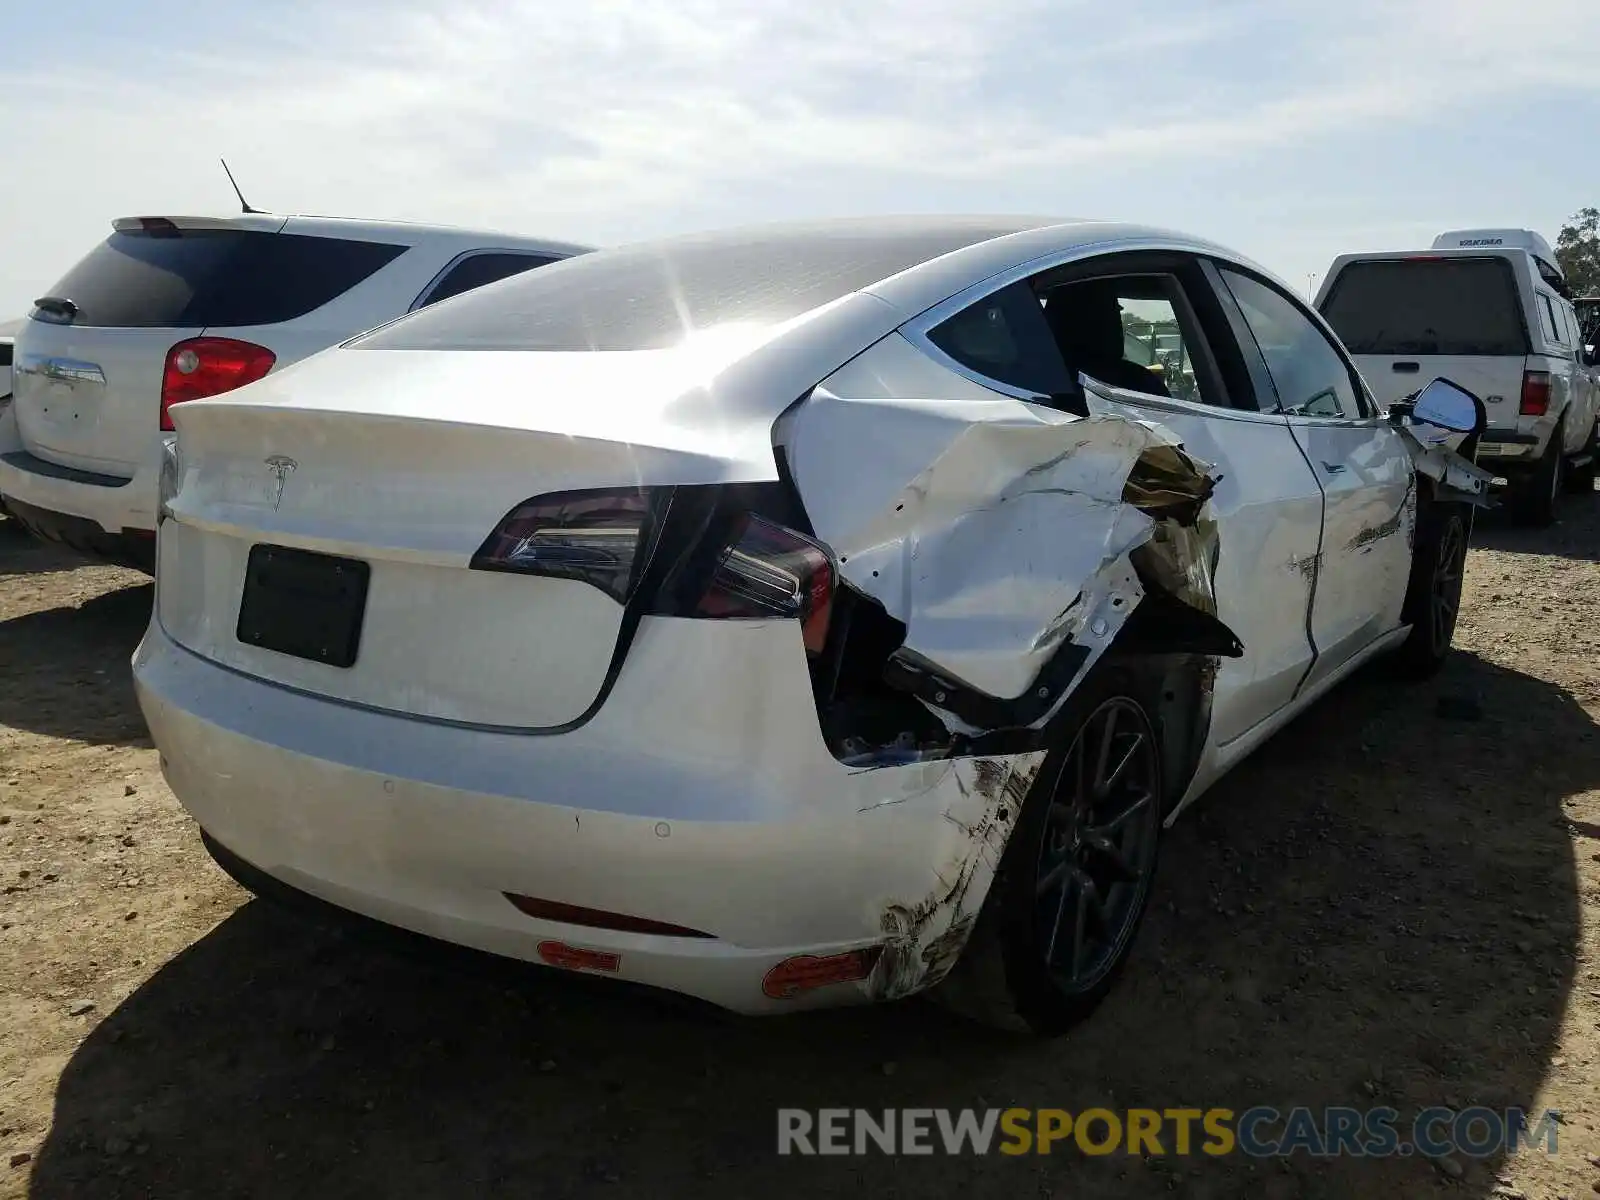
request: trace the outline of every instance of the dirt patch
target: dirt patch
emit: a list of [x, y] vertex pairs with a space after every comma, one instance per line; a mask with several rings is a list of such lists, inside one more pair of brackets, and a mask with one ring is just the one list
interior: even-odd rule
[[[987, 1034], [920, 1002], [770, 1022], [729, 1019], [650, 995], [540, 975], [461, 972], [324, 931], [248, 897], [214, 867], [162, 780], [131, 695], [128, 667], [152, 594], [140, 575], [81, 563], [0, 527], [0, 1184], [0, 1197], [162, 1196], [746, 1195], [1233, 1196], [1593, 1195], [1600, 1149], [1600, 739], [1600, 496], [1569, 504], [1560, 527], [1534, 534], [1486, 521], [1469, 564], [1459, 652], [1438, 682], [1413, 689], [1366, 677], [1341, 688], [1224, 783], [1166, 841], [1154, 908], [1126, 977], [1103, 1011], [1072, 1037], [1044, 1045]], [[1559, 1154], [1458, 1161], [1459, 1176], [1417, 1159], [1268, 1162], [1111, 1157], [795, 1160], [775, 1156], [776, 1107], [1248, 1106], [1553, 1107], [1563, 1111]]]

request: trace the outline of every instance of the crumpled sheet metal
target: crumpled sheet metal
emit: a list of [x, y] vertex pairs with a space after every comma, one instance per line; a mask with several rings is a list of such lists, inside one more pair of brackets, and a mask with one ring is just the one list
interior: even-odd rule
[[1462, 501], [1478, 507], [1487, 507], [1491, 504], [1490, 489], [1495, 475], [1456, 453], [1453, 445], [1459, 444], [1461, 437], [1423, 424], [1402, 424], [1399, 430], [1408, 443], [1417, 472], [1435, 480], [1441, 497]]
[[[904, 648], [979, 692], [1005, 700], [1022, 696], [1066, 636], [1080, 637], [1091, 608], [1085, 589], [1151, 537], [1158, 522], [1132, 502], [1193, 504], [1209, 492], [1210, 480], [1163, 427], [1119, 415], [1080, 417], [998, 397], [942, 399], [886, 396], [882, 373], [862, 382], [847, 368], [815, 390], [786, 432], [790, 467], [817, 534], [836, 551], [844, 578], [907, 626]], [[1095, 637], [1107, 645], [1134, 605], [1124, 603]], [[1139, 487], [1127, 486], [1137, 464], [1141, 464]]]

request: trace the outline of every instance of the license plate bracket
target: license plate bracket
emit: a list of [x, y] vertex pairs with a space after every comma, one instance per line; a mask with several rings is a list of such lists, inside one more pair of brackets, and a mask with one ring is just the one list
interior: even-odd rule
[[364, 561], [268, 544], [256, 544], [250, 549], [235, 636], [241, 643], [340, 668], [353, 666], [358, 653], [371, 567]]

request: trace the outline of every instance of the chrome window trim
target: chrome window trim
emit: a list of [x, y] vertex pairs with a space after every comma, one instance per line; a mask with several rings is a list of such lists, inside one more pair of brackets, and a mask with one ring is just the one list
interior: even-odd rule
[[1079, 376], [1080, 386], [1095, 393], [1102, 399], [1131, 407], [1207, 419], [1218, 419], [1284, 426], [1285, 414], [1256, 410], [1225, 407], [1132, 391], [1114, 386], [1080, 372]]
[[[897, 331], [933, 361], [982, 387], [1016, 399], [1037, 403], [1049, 399], [1041, 394], [1000, 382], [961, 363], [942, 351], [928, 336], [934, 328], [978, 301], [1021, 280], [1055, 268], [1115, 254], [1143, 252], [1163, 252], [1189, 254], [1201, 259], [1216, 259], [1275, 282], [1275, 277], [1250, 261], [1209, 243], [1182, 239], [1134, 237], [1088, 243], [1034, 257], [974, 283], [907, 320]], [[1206, 415], [1251, 414], [1247, 411], [1200, 405], [1196, 408]], [[1098, 389], [1132, 397], [1144, 394], [1126, 392], [1095, 380]]]

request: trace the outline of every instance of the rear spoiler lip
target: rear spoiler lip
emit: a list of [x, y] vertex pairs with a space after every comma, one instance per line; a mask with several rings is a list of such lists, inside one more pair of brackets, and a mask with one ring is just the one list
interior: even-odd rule
[[221, 217], [148, 214], [116, 218], [112, 222], [113, 229], [118, 232], [140, 232], [146, 228], [145, 222], [159, 221], [180, 229], [205, 229], [280, 230], [287, 221], [286, 217], [265, 213]]

